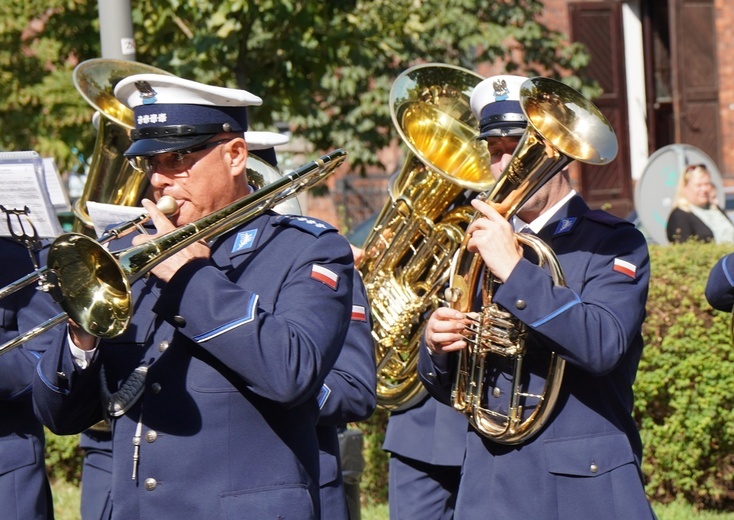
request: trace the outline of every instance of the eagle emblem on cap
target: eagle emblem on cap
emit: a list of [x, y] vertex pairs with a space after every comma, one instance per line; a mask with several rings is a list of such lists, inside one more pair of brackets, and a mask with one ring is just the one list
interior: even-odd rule
[[152, 104], [156, 102], [156, 92], [147, 81], [135, 81], [135, 86], [140, 93], [141, 99], [143, 104]]
[[509, 90], [506, 81], [503, 79], [499, 79], [493, 82], [495, 101], [501, 101], [507, 99], [509, 95]]

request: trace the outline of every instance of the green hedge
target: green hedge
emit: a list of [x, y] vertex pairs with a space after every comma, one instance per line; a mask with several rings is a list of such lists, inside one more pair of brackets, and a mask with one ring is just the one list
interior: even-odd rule
[[733, 453], [734, 435], [734, 351], [731, 334], [731, 315], [710, 308], [705, 299], [704, 290], [710, 270], [718, 259], [731, 251], [731, 246], [694, 243], [680, 245], [651, 247], [651, 285], [647, 308], [648, 313], [644, 326], [645, 348], [635, 384], [635, 416], [641, 429], [644, 451], [644, 471], [647, 481], [647, 491], [653, 500], [664, 502], [679, 496], [697, 506], [720, 509], [734, 509]]
[[[635, 416], [640, 426], [644, 445], [643, 469], [650, 498], [656, 502], [666, 502], [678, 497], [699, 507], [734, 510], [734, 351], [730, 330], [731, 318], [728, 314], [713, 310], [704, 299], [703, 291], [710, 269], [720, 257], [731, 251], [729, 246], [691, 243], [671, 246], [650, 246], [652, 277], [644, 333], [646, 345], [635, 385]], [[387, 456], [381, 449], [387, 414], [379, 409], [369, 421], [355, 425], [364, 431], [366, 468], [361, 484], [364, 498], [370, 502], [383, 503], [387, 498]], [[47, 460], [54, 476], [78, 482], [80, 456], [75, 447], [78, 437], [59, 437], [49, 434]]]
[[49, 475], [52, 481], [61, 479], [74, 484], [79, 484], [81, 477], [81, 472], [83, 456], [82, 451], [79, 447], [79, 435], [57, 436], [46, 429], [46, 464]]

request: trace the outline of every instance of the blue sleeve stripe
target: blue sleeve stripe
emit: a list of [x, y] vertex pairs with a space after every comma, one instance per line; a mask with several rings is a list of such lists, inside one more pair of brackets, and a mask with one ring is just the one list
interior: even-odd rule
[[581, 303], [579, 296], [574, 293], [576, 299], [566, 304], [547, 316], [529, 325], [532, 328], [536, 328], [541, 326], [572, 307], [576, 305]]
[[36, 370], [40, 378], [45, 385], [52, 390], [57, 393], [64, 395], [69, 395], [69, 391], [56, 386], [49, 381], [42, 372], [40, 368], [40, 363], [36, 365]]
[[210, 340], [220, 335], [228, 332], [238, 327], [254, 320], [256, 307], [257, 307], [258, 295], [253, 294], [246, 308], [245, 316], [241, 318], [223, 325], [203, 334], [200, 335], [193, 338], [194, 342], [202, 343]]
[[722, 267], [726, 278], [731, 286], [734, 286], [734, 281], [731, 276], [728, 267], [727, 263], [728, 265], [729, 256], [725, 256], [722, 262]]

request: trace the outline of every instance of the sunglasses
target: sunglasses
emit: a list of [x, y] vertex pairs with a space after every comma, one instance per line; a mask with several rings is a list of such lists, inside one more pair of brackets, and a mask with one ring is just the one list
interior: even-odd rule
[[151, 175], [153, 171], [157, 171], [161, 173], [170, 173], [181, 172], [189, 169], [196, 162], [194, 161], [189, 163], [188, 156], [193, 153], [215, 147], [227, 142], [231, 141], [231, 139], [217, 140], [219, 141], [208, 142], [201, 145], [182, 150], [149, 156], [139, 156], [129, 157], [128, 160], [131, 165], [136, 171]]

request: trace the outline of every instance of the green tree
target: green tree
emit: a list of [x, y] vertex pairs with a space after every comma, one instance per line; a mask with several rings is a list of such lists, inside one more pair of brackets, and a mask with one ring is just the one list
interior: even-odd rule
[[100, 47], [96, 3], [82, 0], [57, 1], [25, 0], [8, 0], [0, 4], [0, 98], [0, 122], [3, 130], [0, 134], [0, 150], [35, 150], [45, 156], [54, 156], [63, 171], [80, 166], [77, 151], [91, 151], [94, 140], [90, 108], [73, 86], [72, 71], [81, 60], [98, 56]]
[[[567, 78], [575, 87], [582, 87], [580, 79], [568, 76], [588, 63], [583, 48], [537, 21], [544, 5], [539, 0], [340, 0], [222, 0], [215, 2], [199, 0], [132, 0], [132, 12], [138, 60], [190, 79], [249, 90], [263, 97], [264, 105], [252, 110], [253, 128], [271, 128], [275, 122], [286, 122], [295, 133], [311, 141], [319, 151], [341, 146], [349, 151], [353, 168], [378, 163], [376, 152], [397, 136], [389, 115], [388, 96], [394, 77], [418, 62], [450, 63], [472, 69], [480, 62], [507, 62], [506, 69]], [[71, 71], [79, 61], [100, 56], [96, 2], [66, 0], [51, 7], [37, 0], [6, 0], [0, 9], [2, 46], [0, 52], [3, 80], [0, 103], [2, 122], [12, 121], [13, 132], [4, 132], [0, 145], [10, 149], [34, 148], [52, 154], [68, 167], [73, 157], [72, 149], [90, 150], [89, 109], [72, 86]]]

